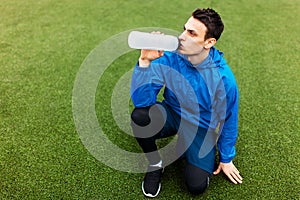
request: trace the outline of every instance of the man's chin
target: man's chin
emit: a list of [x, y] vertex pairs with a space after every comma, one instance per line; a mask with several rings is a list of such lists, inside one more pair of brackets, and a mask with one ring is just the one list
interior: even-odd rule
[[179, 47], [177, 51], [181, 54], [186, 55], [187, 52], [180, 48]]

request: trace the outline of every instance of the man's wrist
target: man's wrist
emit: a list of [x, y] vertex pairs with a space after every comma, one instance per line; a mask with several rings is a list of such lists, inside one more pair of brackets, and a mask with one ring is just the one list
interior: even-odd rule
[[223, 163], [230, 163], [233, 159], [234, 158], [230, 158], [224, 159], [225, 158], [220, 158], [220, 160], [219, 161]]
[[145, 59], [139, 58], [139, 67], [146, 68], [150, 66], [151, 61], [150, 61], [147, 59]]

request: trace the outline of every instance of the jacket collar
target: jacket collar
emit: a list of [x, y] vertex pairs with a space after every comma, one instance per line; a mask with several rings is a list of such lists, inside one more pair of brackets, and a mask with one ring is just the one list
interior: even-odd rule
[[198, 69], [212, 68], [220, 66], [223, 61], [223, 53], [219, 51], [214, 47], [213, 46], [210, 50], [209, 54], [200, 64], [196, 65], [192, 65], [188, 60], [187, 55], [180, 54], [177, 50], [175, 53], [180, 57], [183, 58], [184, 61], [190, 66], [194, 67]]

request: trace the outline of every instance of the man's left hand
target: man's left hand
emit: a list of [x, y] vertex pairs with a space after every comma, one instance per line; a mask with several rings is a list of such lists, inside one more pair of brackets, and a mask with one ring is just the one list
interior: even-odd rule
[[222, 170], [230, 180], [235, 184], [241, 184], [243, 179], [240, 175], [239, 171], [237, 169], [234, 165], [232, 161], [228, 163], [222, 163], [221, 161], [216, 171], [213, 172], [214, 175], [218, 175]]

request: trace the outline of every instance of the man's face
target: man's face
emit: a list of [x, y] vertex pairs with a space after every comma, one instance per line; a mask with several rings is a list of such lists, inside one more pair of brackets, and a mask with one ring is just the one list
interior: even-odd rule
[[190, 17], [184, 26], [184, 30], [182, 33], [179, 37], [180, 42], [180, 46], [178, 50], [181, 53], [187, 55], [195, 55], [200, 54], [203, 50], [206, 43], [204, 39], [207, 29], [205, 25], [201, 22], [193, 17]]

